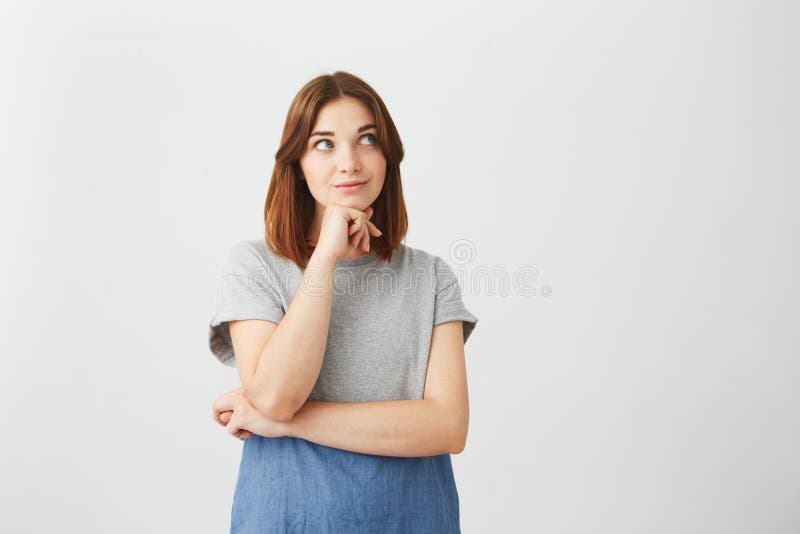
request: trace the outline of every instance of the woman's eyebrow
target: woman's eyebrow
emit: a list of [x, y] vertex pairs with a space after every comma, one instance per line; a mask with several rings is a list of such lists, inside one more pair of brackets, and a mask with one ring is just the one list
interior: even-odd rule
[[[335, 136], [334, 132], [330, 131], [318, 131], [310, 134], [309, 138], [316, 135], [321, 136]], [[358, 128], [357, 133], [364, 131], [371, 128], [376, 128], [376, 124], [367, 124]]]

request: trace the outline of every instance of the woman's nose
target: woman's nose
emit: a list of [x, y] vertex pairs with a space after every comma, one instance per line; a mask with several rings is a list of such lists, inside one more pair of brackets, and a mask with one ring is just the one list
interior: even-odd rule
[[356, 150], [351, 148], [345, 148], [340, 151], [340, 157], [339, 164], [340, 172], [348, 174], [354, 174], [360, 169], [360, 161]]

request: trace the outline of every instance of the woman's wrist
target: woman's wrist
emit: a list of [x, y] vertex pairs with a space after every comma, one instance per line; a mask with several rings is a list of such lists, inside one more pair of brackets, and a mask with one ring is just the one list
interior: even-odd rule
[[307, 406], [315, 401], [307, 400], [305, 404], [299, 409], [289, 421], [281, 422], [281, 430], [287, 437], [302, 438], [304, 437], [303, 426], [307, 418], [305, 417]]
[[284, 422], [279, 422], [280, 428], [280, 432], [283, 436], [288, 437], [297, 438], [301, 437], [299, 433], [299, 427], [293, 418], [292, 420]]
[[313, 263], [319, 266], [334, 267], [339, 258], [333, 253], [320, 248], [321, 247], [316, 247], [312, 253], [311, 257], [309, 261], [309, 265]]

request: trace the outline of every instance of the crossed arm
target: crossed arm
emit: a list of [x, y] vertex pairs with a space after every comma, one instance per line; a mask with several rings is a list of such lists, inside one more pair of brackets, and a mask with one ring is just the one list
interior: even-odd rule
[[465, 429], [441, 403], [428, 399], [365, 402], [361, 403], [344, 403], [308, 401], [294, 417], [287, 429], [289, 435], [332, 447], [369, 454], [397, 456], [428, 456], [451, 453], [456, 454], [463, 450], [466, 434]]
[[[434, 326], [424, 389], [423, 399], [348, 403], [308, 401], [289, 419], [281, 421], [271, 421], [251, 404], [221, 397], [213, 405], [215, 418], [222, 424], [231, 426], [227, 430], [235, 435], [240, 429], [268, 437], [287, 436], [302, 438], [319, 444], [360, 453], [396, 456], [426, 456], [450, 453], [457, 454], [463, 451], [468, 431], [469, 407], [462, 325], [462, 321], [451, 321]], [[237, 418], [234, 414], [221, 415], [232, 410], [241, 412]]]

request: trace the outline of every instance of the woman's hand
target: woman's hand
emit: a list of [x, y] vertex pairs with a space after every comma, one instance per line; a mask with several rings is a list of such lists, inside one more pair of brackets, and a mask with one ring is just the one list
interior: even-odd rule
[[360, 246], [364, 252], [369, 252], [369, 236], [379, 236], [383, 233], [369, 220], [373, 214], [373, 209], [370, 205], [363, 211], [352, 208], [334, 204], [329, 204], [325, 209], [319, 237], [315, 247], [333, 255], [337, 259], [343, 258], [350, 254], [353, 249]]
[[283, 437], [287, 435], [287, 424], [283, 422], [275, 422], [264, 417], [253, 405], [245, 394], [244, 389], [240, 387], [224, 393], [212, 403], [212, 411], [214, 420], [227, 428], [228, 433], [242, 440], [249, 438], [254, 434], [266, 437]]

